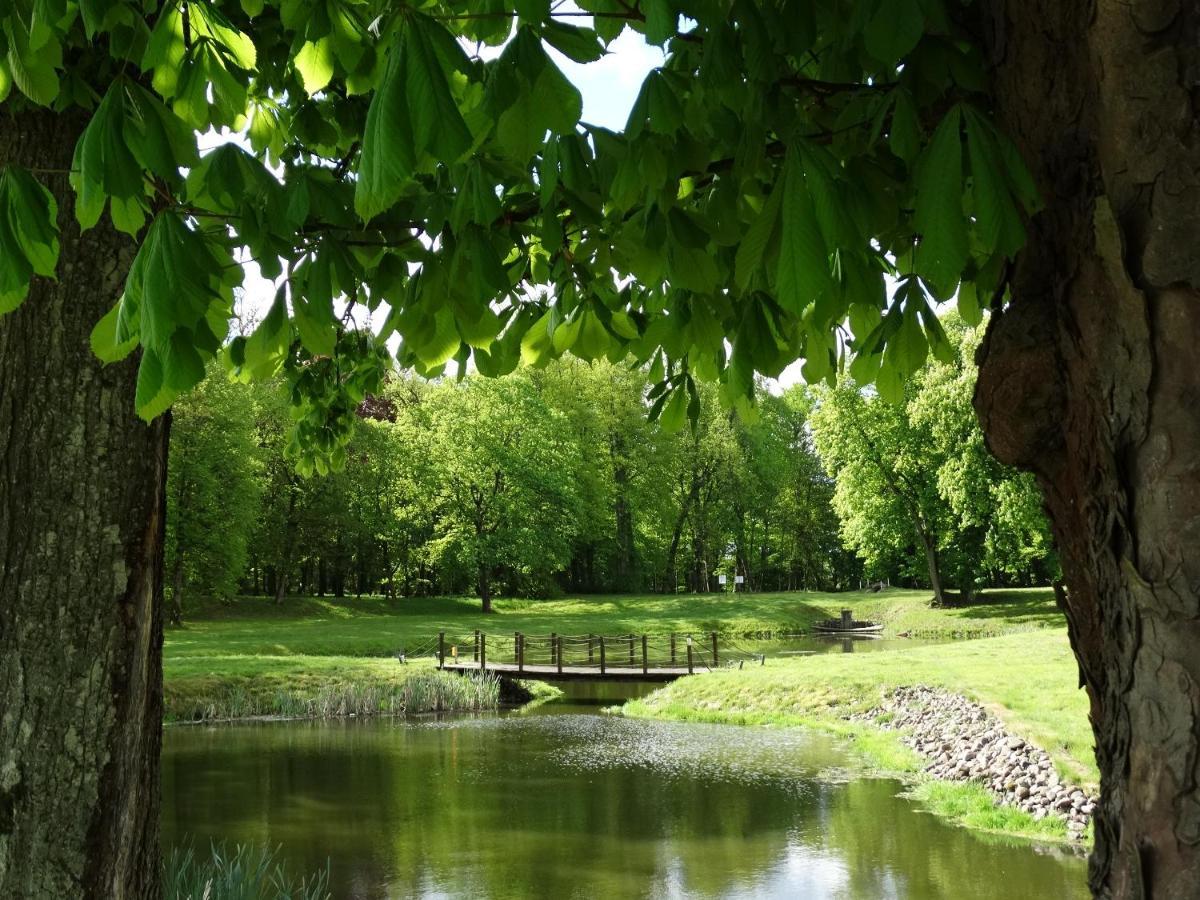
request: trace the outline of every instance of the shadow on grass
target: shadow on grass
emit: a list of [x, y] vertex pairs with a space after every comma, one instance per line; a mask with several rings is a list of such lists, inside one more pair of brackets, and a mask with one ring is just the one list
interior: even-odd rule
[[1001, 618], [1012, 622], [1053, 626], [1065, 624], [1065, 616], [1058, 608], [1052, 595], [1044, 594], [1030, 595], [1028, 591], [1012, 590], [994, 590], [984, 592], [968, 604], [953, 603], [943, 608], [946, 616], [963, 619], [994, 619]]

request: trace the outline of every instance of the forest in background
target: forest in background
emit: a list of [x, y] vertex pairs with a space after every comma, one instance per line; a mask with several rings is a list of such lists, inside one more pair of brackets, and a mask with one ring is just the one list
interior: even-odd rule
[[172, 619], [181, 619], [189, 597], [381, 594], [392, 596], [474, 594], [488, 607], [493, 596], [546, 596], [571, 593], [711, 591], [741, 575], [747, 590], [834, 590], [860, 586], [865, 579], [931, 587], [939, 601], [947, 584], [968, 596], [982, 586], [1044, 583], [1057, 574], [1046, 525], [1032, 480], [1000, 465], [987, 452], [970, 404], [978, 333], [947, 317], [955, 353], [926, 363], [896, 404], [857, 387], [847, 375], [835, 388], [796, 385], [776, 393], [761, 388], [754, 414], [727, 412], [702, 384], [695, 427], [682, 403], [653, 404], [658, 372], [621, 364], [563, 359], [498, 378], [426, 379], [396, 371], [378, 394], [362, 398], [350, 443], [332, 454], [333, 469], [316, 478], [297, 472], [286, 383], [240, 383], [217, 374], [176, 405], [172, 429], [168, 500], [167, 580]]

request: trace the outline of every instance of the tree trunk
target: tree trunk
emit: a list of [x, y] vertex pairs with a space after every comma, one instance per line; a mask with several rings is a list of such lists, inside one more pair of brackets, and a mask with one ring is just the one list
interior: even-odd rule
[[482, 613], [488, 613], [492, 612], [491, 599], [490, 574], [487, 565], [479, 564], [477, 571], [477, 588], [482, 604]]
[[630, 473], [624, 459], [626, 449], [624, 435], [615, 431], [610, 437], [610, 456], [613, 465], [615, 536], [616, 551], [614, 569], [615, 590], [625, 592], [635, 590], [635, 549], [632, 507], [629, 499]]
[[[118, 299], [133, 255], [133, 241], [110, 228], [107, 218], [81, 238], [66, 174], [37, 174], [56, 197], [62, 249], [57, 281], [37, 278], [21, 308], [0, 318], [0, 599], [0, 898], [152, 898], [161, 894], [158, 831], [161, 724], [162, 559], [168, 424], [164, 417], [145, 425], [133, 413], [137, 358], [104, 368], [88, 349], [91, 328]], [[0, 166], [12, 163], [57, 172], [67, 171], [87, 114], [32, 111], [4, 117], [0, 127]]]
[[946, 605], [943, 586], [941, 576], [939, 559], [934, 537], [924, 530], [919, 530], [919, 538], [927, 560], [927, 567], [933, 595], [934, 605], [941, 607]]
[[184, 568], [182, 551], [177, 546], [173, 565], [172, 582], [172, 592], [169, 610], [169, 616], [171, 624], [177, 626], [182, 625], [182, 602], [184, 590]]
[[1088, 881], [1099, 897], [1194, 898], [1200, 890], [1200, 519], [1200, 180], [1200, 143], [1195, 88], [1200, 52], [1200, 9], [1189, 3], [1125, 4], [1103, 0], [1083, 9], [1065, 0], [1040, 4], [994, 0], [983, 22], [999, 117], [1031, 166], [1047, 207], [1032, 223], [1029, 241], [1011, 273], [1011, 306], [993, 318], [984, 347], [975, 401], [990, 446], [1000, 459], [1036, 472], [1052, 519], [1067, 583], [1065, 604], [1070, 636], [1089, 697], [1102, 785]]

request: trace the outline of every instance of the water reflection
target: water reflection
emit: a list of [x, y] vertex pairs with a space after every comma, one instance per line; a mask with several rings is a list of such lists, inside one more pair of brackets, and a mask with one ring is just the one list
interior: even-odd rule
[[[619, 697], [577, 696], [535, 714], [420, 721], [301, 723], [167, 730], [164, 757], [164, 842], [168, 846], [189, 836], [282, 845], [283, 855], [298, 870], [314, 869], [331, 860], [334, 897], [719, 897], [1084, 898], [1082, 859], [984, 840], [943, 824], [898, 797], [895, 782], [839, 777], [844, 754], [832, 740], [791, 729], [756, 729], [638, 721], [577, 711], [581, 706], [618, 702]], [[582, 687], [585, 693], [614, 691], [615, 685]]]

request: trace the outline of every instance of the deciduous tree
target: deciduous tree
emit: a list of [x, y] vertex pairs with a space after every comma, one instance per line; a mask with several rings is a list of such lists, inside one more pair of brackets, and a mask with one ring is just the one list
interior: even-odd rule
[[[1, 12], [0, 311], [4, 404], [0, 406], [0, 445], [10, 448], [0, 510], [2, 706], [0, 736], [0, 889], [41, 896], [154, 893], [159, 605], [167, 406], [198, 381], [224, 339], [240, 260], [254, 258], [279, 293], [255, 332], [228, 344], [231, 365], [251, 377], [286, 372], [296, 406], [296, 461], [305, 472], [337, 468], [359, 402], [380, 385], [386, 335], [403, 335], [402, 361], [433, 373], [454, 357], [491, 376], [570, 351], [584, 359], [631, 354], [660, 366], [654, 412], [672, 421], [697, 406], [697, 379], [716, 382], [724, 405], [747, 410], [755, 378], [803, 357], [810, 381], [830, 376], [845, 350], [856, 354], [856, 374], [893, 398], [931, 350], [946, 353], [934, 305], [953, 296], [970, 322], [984, 305], [1002, 309], [985, 344], [977, 405], [997, 455], [1038, 472], [1069, 579], [1068, 620], [1093, 705], [1103, 783], [1091, 880], [1097, 892], [1189, 894], [1200, 880], [1200, 732], [1194, 640], [1200, 615], [1194, 542], [1200, 510], [1193, 347], [1200, 327], [1195, 231], [1197, 148], [1192, 78], [1199, 13], [1191, 5], [1098, 3], [1083, 18], [1075, 4], [885, 2], [702, 2], [582, 0], [591, 21], [549, 4], [432, 3], [151, 0], [15, 0]], [[648, 76], [622, 133], [580, 124], [581, 99], [546, 48], [588, 63], [628, 27], [668, 50], [667, 62]], [[390, 308], [380, 340], [345, 326], [344, 303], [379, 309]], [[199, 156], [196, 137], [227, 126], [247, 137]], [[71, 491], [45, 470], [50, 458], [85, 484]], [[104, 360], [133, 359], [105, 372], [86, 353], [86, 337]], [[46, 646], [80, 647], [67, 667]], [[901, 275], [901, 290], [888, 301], [882, 275]], [[70, 566], [60, 564], [63, 541], [79, 548]], [[478, 43], [504, 48], [484, 60]]]

